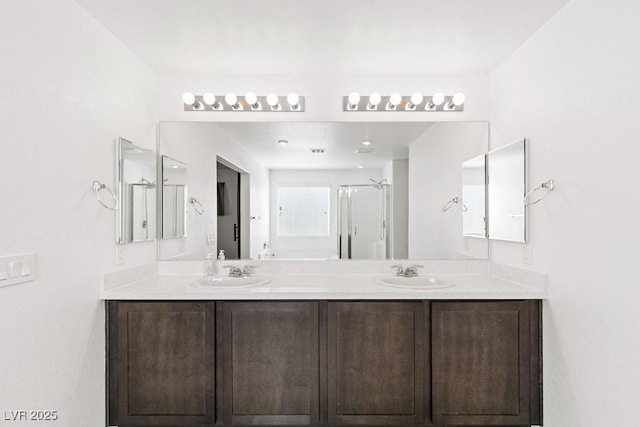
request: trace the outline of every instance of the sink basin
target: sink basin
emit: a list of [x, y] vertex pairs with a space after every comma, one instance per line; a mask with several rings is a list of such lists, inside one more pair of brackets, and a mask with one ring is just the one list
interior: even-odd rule
[[453, 282], [441, 280], [441, 279], [425, 276], [419, 276], [417, 277], [391, 277], [375, 280], [376, 283], [382, 286], [412, 289], [434, 289], [451, 287], [455, 285]]
[[267, 284], [271, 281], [266, 278], [258, 276], [229, 277], [227, 276], [212, 276], [214, 277], [201, 278], [192, 283], [192, 286], [203, 289], [237, 289], [255, 287]]

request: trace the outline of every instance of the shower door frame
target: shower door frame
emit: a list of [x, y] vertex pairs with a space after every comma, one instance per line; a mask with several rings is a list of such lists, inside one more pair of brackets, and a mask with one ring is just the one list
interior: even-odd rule
[[337, 233], [338, 259], [352, 259], [352, 201], [350, 190], [347, 195], [347, 208], [349, 214], [347, 220], [348, 233], [347, 236], [347, 258], [342, 258], [342, 242], [343, 238], [342, 227], [343, 223], [342, 219], [343, 205], [341, 194], [345, 189], [349, 189], [355, 187], [382, 187], [381, 190], [384, 191], [385, 213], [384, 218], [382, 219], [385, 232], [385, 259], [391, 259], [391, 225], [390, 216], [391, 192], [391, 184], [358, 184], [354, 185], [339, 185], [337, 199], [338, 203], [337, 210]]

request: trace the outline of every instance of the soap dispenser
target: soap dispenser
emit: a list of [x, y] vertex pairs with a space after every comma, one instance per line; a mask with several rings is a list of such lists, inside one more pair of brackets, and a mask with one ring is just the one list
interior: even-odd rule
[[222, 261], [225, 260], [225, 255], [224, 250], [220, 250], [218, 256], [218, 260]]
[[210, 277], [215, 275], [215, 267], [214, 263], [213, 254], [209, 252], [206, 257], [204, 265], [204, 276], [206, 277]]

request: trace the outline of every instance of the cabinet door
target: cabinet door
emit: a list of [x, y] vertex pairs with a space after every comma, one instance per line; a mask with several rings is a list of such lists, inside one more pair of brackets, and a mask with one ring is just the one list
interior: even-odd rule
[[369, 424], [384, 425], [421, 424], [424, 419], [424, 304], [417, 302], [330, 302], [328, 312], [328, 394], [329, 424]]
[[215, 362], [214, 345], [214, 331], [215, 307], [213, 303], [109, 302], [109, 365], [110, 425], [202, 425], [214, 423], [214, 375]]
[[505, 301], [501, 302], [433, 302], [431, 307], [432, 317], [432, 407], [434, 423], [448, 425], [530, 425], [530, 376], [531, 354], [530, 303], [526, 301]]
[[221, 304], [223, 315], [223, 416], [225, 424], [238, 424], [257, 425], [280, 424], [301, 425], [317, 423], [319, 409], [318, 302], [227, 302]]

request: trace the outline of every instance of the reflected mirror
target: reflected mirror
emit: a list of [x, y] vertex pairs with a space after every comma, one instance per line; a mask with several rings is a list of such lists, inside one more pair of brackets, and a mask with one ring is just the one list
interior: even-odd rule
[[[160, 241], [160, 259], [184, 259], [203, 260], [208, 252], [216, 254], [224, 246], [221, 239], [228, 234], [239, 236], [242, 244], [241, 258], [268, 259], [331, 259], [348, 258], [348, 235], [352, 238], [352, 259], [447, 259], [488, 258], [487, 240], [464, 236], [462, 203], [443, 213], [442, 206], [453, 196], [462, 197], [461, 163], [486, 153], [488, 149], [488, 124], [484, 122], [162, 122], [159, 126], [158, 153], [183, 161], [189, 168], [186, 184], [190, 194], [196, 194], [206, 213], [201, 216], [186, 213], [186, 237]], [[222, 230], [218, 215], [218, 162], [242, 173], [237, 193], [239, 216], [230, 226], [235, 230]], [[349, 229], [348, 191], [351, 191], [351, 225]]]
[[524, 139], [499, 148], [488, 153], [488, 178], [489, 234], [490, 239], [502, 240], [518, 242], [526, 242], [526, 208], [523, 202], [526, 185], [526, 143]]
[[123, 138], [119, 138], [117, 145], [117, 156], [118, 198], [120, 202], [118, 207], [117, 224], [117, 243], [123, 244], [127, 243], [147, 241], [155, 239], [156, 234], [156, 155], [154, 151], [142, 148]]
[[187, 168], [185, 164], [166, 156], [162, 156], [162, 238], [167, 239], [185, 237], [187, 232], [186, 225], [187, 180]]
[[481, 155], [467, 161], [462, 164], [462, 170], [463, 232], [464, 236], [486, 238], [486, 178], [485, 155]]

